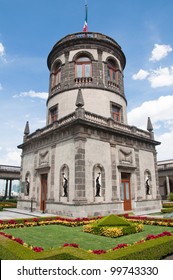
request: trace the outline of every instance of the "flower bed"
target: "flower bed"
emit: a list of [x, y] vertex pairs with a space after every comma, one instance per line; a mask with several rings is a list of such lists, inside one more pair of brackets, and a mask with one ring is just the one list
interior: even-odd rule
[[164, 226], [168, 226], [173, 227], [173, 219], [156, 218], [150, 217], [152, 218], [140, 216], [131, 216], [127, 214], [125, 214], [124, 217], [129, 220], [133, 222], [138, 222], [144, 224], [151, 225]]
[[38, 226], [53, 225], [51, 224], [57, 225], [61, 225], [73, 227], [85, 225], [93, 222], [96, 220], [101, 218], [102, 217], [92, 218], [79, 218], [73, 219], [58, 217], [52, 217], [54, 218], [50, 218], [42, 219], [36, 218], [25, 220], [27, 219], [16, 221], [18, 220], [12, 220], [6, 221], [0, 220], [0, 230], [11, 228], [16, 228], [29, 227]]
[[83, 227], [83, 231], [89, 233], [100, 235], [113, 238], [119, 237], [121, 236], [139, 232], [142, 231], [143, 231], [143, 226], [142, 224], [138, 224], [132, 223], [128, 221], [123, 218], [112, 214], [97, 221], [91, 224], [85, 225]]

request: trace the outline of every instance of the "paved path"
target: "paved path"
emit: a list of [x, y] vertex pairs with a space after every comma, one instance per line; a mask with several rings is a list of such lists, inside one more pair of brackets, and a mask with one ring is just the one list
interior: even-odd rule
[[0, 211], [0, 220], [13, 219], [27, 218], [40, 217], [49, 217], [58, 216], [56, 215], [46, 213], [38, 212], [33, 212], [21, 209], [13, 208], [6, 209], [8, 208], [5, 209], [7, 210]]

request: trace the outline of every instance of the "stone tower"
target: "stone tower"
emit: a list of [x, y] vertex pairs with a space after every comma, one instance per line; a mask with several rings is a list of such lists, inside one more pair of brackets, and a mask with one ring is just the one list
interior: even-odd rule
[[30, 208], [31, 197], [34, 209], [65, 216], [82, 217], [100, 215], [106, 215], [110, 213], [118, 213], [126, 211], [156, 211], [160, 209], [160, 200], [156, 162], [156, 153], [155, 146], [159, 144], [154, 138], [152, 124], [149, 118], [146, 131], [128, 125], [126, 109], [127, 103], [124, 91], [123, 72], [126, 60], [121, 48], [115, 40], [101, 33], [84, 32], [67, 35], [55, 44], [48, 56], [47, 62], [50, 73], [49, 94], [47, 102], [47, 122], [45, 127], [30, 134], [29, 123], [25, 128], [23, 144], [19, 145], [22, 151], [21, 195], [18, 201], [18, 208]]

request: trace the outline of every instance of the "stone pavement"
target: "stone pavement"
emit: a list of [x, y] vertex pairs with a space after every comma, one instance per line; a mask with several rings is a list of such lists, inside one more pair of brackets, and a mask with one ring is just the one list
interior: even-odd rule
[[51, 217], [56, 216], [58, 215], [48, 214], [48, 213], [36, 212], [35, 211], [33, 212], [26, 210], [14, 208], [6, 208], [6, 210], [0, 211], [0, 220], [13, 219], [27, 218], [40, 217]]

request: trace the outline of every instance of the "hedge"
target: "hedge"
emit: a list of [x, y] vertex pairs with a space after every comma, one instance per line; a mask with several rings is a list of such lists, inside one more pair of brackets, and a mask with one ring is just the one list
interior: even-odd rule
[[166, 256], [173, 253], [173, 236], [166, 236], [146, 241], [142, 243], [138, 244], [130, 245], [127, 247], [113, 251], [110, 251], [104, 254], [97, 255], [84, 250], [85, 249], [70, 247], [66, 247], [43, 251], [39, 253], [33, 251], [3, 236], [0, 236], [0, 259], [5, 260], [29, 260], [33, 259], [44, 260], [58, 260], [62, 259], [69, 260], [113, 260], [157, 260], [161, 259]]
[[167, 207], [169, 208], [162, 208], [161, 211], [163, 213], [169, 213], [173, 212], [173, 208], [171, 208]]

